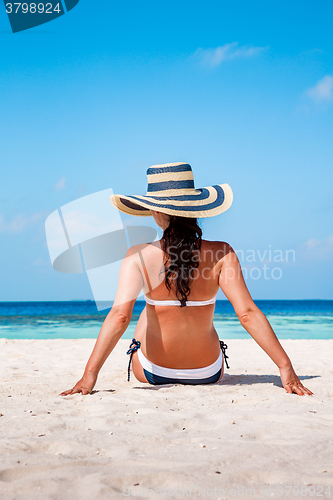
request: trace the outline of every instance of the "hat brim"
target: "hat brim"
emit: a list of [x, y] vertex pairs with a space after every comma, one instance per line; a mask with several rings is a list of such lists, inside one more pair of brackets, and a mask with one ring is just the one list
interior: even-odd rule
[[181, 195], [178, 193], [173, 196], [169, 194], [168, 196], [140, 195], [114, 195], [110, 196], [110, 200], [113, 206], [123, 213], [136, 216], [152, 216], [151, 210], [165, 213], [169, 215], [196, 218], [204, 218], [218, 215], [229, 209], [233, 200], [233, 192], [228, 184], [221, 184], [199, 189], [189, 190]]

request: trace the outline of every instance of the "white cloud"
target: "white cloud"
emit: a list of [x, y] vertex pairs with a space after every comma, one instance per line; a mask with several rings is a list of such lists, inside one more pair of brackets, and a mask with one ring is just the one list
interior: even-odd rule
[[310, 250], [311, 250], [319, 246], [320, 246], [320, 241], [314, 238], [313, 238], [309, 240], [305, 243], [306, 248]]
[[65, 189], [66, 180], [65, 177], [62, 177], [54, 186], [55, 190], [61, 190]]
[[333, 99], [333, 77], [328, 75], [323, 78], [319, 80], [315, 86], [306, 91], [306, 95], [316, 102], [319, 103], [328, 102]]
[[331, 258], [333, 255], [333, 234], [327, 238], [320, 240], [313, 238], [308, 240], [305, 244], [305, 248], [307, 251], [308, 255], [314, 256], [317, 258]]
[[45, 217], [46, 212], [40, 212], [30, 215], [23, 213], [15, 215], [12, 219], [7, 222], [2, 214], [0, 214], [0, 233], [8, 233], [15, 234], [23, 232], [26, 228], [35, 224], [39, 222], [43, 218]]
[[232, 42], [219, 47], [206, 49], [198, 48], [194, 54], [194, 58], [202, 64], [206, 66], [213, 67], [219, 66], [222, 62], [233, 59], [238, 58], [248, 58], [256, 55], [267, 49], [268, 47], [243, 46], [239, 46], [237, 42]]

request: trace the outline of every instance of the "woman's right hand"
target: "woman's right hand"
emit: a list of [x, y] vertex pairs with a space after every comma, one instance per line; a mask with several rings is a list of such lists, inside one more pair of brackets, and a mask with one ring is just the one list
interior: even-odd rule
[[287, 366], [282, 368], [279, 368], [280, 372], [281, 379], [283, 386], [287, 392], [291, 394], [295, 393], [301, 396], [306, 395], [315, 395], [302, 384], [294, 370], [291, 364]]
[[87, 373], [89, 374], [84, 374], [83, 376], [77, 383], [73, 388], [63, 392], [59, 395], [64, 396], [75, 394], [78, 393], [82, 393], [82, 395], [86, 395], [91, 393], [96, 383], [97, 379], [97, 374]]

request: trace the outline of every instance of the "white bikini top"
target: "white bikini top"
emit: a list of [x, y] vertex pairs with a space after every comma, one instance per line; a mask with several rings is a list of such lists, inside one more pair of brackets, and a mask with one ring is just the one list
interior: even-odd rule
[[[145, 299], [146, 302], [151, 305], [160, 306], [181, 306], [182, 302], [178, 300], [153, 300], [144, 295]], [[203, 301], [185, 301], [187, 302], [183, 305], [190, 306], [203, 306], [211, 304], [214, 304], [216, 301], [216, 296], [211, 299]]]

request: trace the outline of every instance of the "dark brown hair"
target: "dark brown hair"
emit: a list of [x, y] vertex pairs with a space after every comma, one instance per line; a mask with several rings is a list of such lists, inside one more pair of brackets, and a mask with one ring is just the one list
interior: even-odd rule
[[193, 279], [193, 270], [199, 267], [199, 259], [202, 235], [202, 231], [199, 226], [196, 218], [189, 218], [185, 217], [171, 216], [170, 224], [164, 231], [162, 239], [162, 247], [166, 255], [164, 263], [165, 277], [165, 282], [166, 286], [169, 291], [174, 290], [178, 299], [182, 302], [181, 306], [185, 306], [186, 301], [190, 293], [190, 285]]

